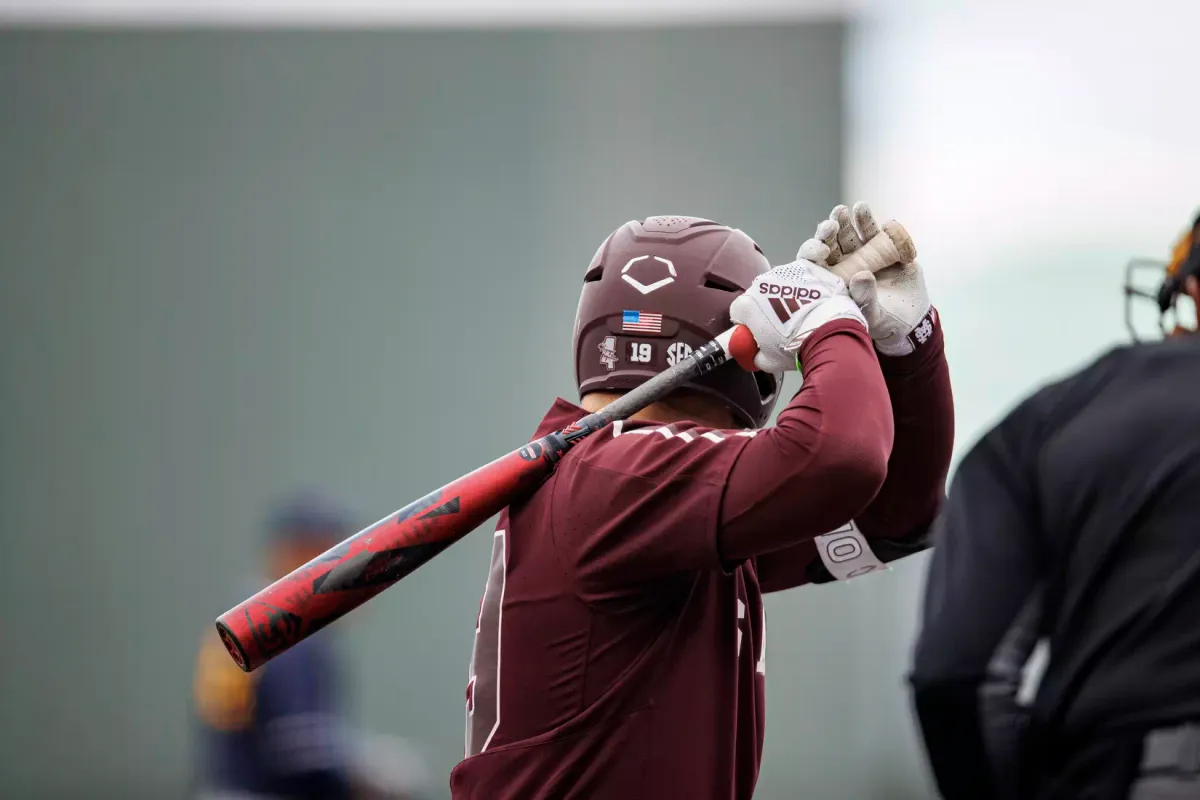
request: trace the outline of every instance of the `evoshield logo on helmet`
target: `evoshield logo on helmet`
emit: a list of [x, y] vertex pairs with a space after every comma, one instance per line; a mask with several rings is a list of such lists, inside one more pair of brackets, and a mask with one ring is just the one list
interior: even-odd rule
[[[657, 256], [645, 255], [633, 258], [626, 263], [621, 272], [623, 280], [645, 295], [674, 282], [677, 273], [674, 264], [668, 259]], [[627, 273], [634, 264], [651, 258], [666, 266], [670, 275], [648, 285], [643, 284]]]
[[605, 365], [609, 371], [615, 370], [617, 359], [615, 337], [609, 336], [604, 339], [598, 347], [601, 354], [600, 359], [601, 363]]

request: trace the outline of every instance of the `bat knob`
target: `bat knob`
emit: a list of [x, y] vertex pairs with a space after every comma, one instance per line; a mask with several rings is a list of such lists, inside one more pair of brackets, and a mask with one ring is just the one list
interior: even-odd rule
[[243, 671], [248, 672], [252, 671], [252, 666], [246, 652], [231, 629], [221, 621], [216, 621], [216, 628], [221, 641], [234, 661]]
[[900, 258], [899, 263], [906, 264], [916, 260], [917, 252], [911, 237], [903, 225], [893, 220], [883, 224], [883, 230], [892, 241]]

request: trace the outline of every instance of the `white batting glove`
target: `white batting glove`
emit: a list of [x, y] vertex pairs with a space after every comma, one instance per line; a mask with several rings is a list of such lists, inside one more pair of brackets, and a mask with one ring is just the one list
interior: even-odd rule
[[732, 321], [749, 329], [759, 349], [752, 362], [758, 370], [777, 374], [798, 368], [797, 353], [806, 338], [820, 326], [837, 319], [852, 319], [867, 327], [866, 318], [850, 295], [844, 282], [821, 265], [830, 253], [830, 247], [817, 238], [804, 243], [796, 261], [776, 267], [760, 276], [746, 292], [734, 300], [729, 310]]
[[[904, 356], [914, 351], [917, 342], [923, 342], [932, 330], [932, 322], [925, 320], [932, 310], [921, 267], [915, 262], [887, 267], [875, 274], [865, 270], [851, 276], [848, 289], [850, 295], [863, 311], [871, 338], [880, 354], [888, 356]], [[829, 219], [818, 225], [817, 237], [826, 243], [830, 251], [823, 263], [832, 266], [876, 235], [880, 231], [867, 204], [859, 201], [852, 210], [843, 204], [834, 208]], [[833, 235], [830, 239], [828, 223], [831, 219], [837, 225]]]

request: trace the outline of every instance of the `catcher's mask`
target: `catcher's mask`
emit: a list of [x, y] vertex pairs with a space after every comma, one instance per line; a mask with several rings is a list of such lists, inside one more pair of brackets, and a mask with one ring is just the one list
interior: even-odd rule
[[1134, 301], [1145, 300], [1153, 301], [1157, 310], [1157, 327], [1162, 336], [1167, 337], [1197, 332], [1196, 316], [1198, 310], [1193, 307], [1190, 316], [1185, 308], [1181, 313], [1179, 299], [1186, 296], [1183, 290], [1187, 277], [1200, 277], [1200, 215], [1197, 215], [1191, 228], [1177, 241], [1169, 261], [1139, 258], [1127, 263], [1124, 288], [1125, 298], [1125, 324], [1134, 340], [1145, 340], [1146, 325], [1138, 325], [1136, 308], [1146, 308], [1149, 304]]

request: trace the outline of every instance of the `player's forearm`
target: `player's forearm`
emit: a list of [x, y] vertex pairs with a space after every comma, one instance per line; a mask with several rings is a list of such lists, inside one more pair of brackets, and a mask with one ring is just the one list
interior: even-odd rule
[[886, 474], [887, 457], [892, 448], [893, 428], [890, 401], [871, 341], [859, 323], [837, 320], [814, 333], [800, 350], [805, 384], [779, 416], [775, 427], [764, 430], [747, 444], [730, 474], [722, 506], [719, 541], [723, 557], [734, 560], [776, 551], [830, 531], [859, 514], [879, 490]]
[[883, 486], [870, 504], [855, 520], [865, 536], [916, 539], [926, 533], [945, 497], [945, 483], [952, 454], [954, 431], [953, 399], [940, 322], [937, 322], [929, 339], [911, 354], [897, 357], [880, 356], [881, 369], [888, 387], [895, 428], [894, 442]]
[[[895, 427], [894, 442], [885, 481], [873, 500], [855, 519], [864, 534], [873, 538], [872, 549], [877, 558], [886, 564], [927, 549], [928, 530], [945, 496], [944, 485], [951, 457], [954, 429], [952, 395], [939, 322], [930, 338], [912, 354], [898, 357], [879, 356], [891, 400]], [[810, 583], [826, 583], [834, 580], [812, 546], [805, 543], [758, 557], [759, 580], [764, 591], [778, 591]]]

